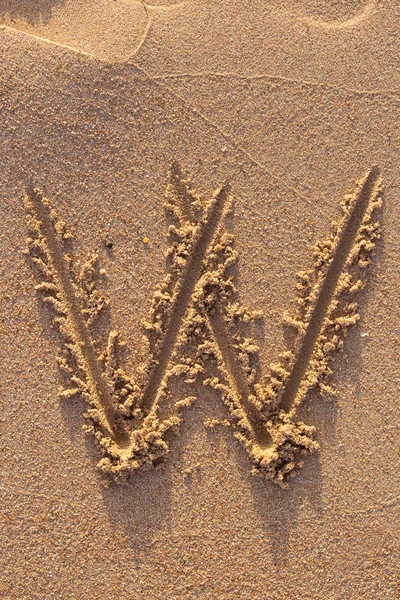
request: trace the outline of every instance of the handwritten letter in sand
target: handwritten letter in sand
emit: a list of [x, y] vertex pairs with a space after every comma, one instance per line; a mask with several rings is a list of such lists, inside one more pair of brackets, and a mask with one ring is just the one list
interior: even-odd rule
[[[232, 208], [230, 190], [224, 185], [206, 202], [198, 196], [178, 165], [174, 164], [170, 170], [165, 204], [175, 222], [169, 229], [167, 272], [154, 296], [149, 319], [144, 325], [149, 344], [149, 358], [133, 379], [118, 363], [118, 333], [110, 329], [105, 347], [101, 348], [95, 334], [95, 322], [107, 303], [97, 286], [97, 256], [90, 257], [78, 275], [72, 267], [69, 233], [52, 206], [39, 190], [26, 190], [25, 202], [32, 234], [29, 242], [30, 254], [41, 275], [41, 281], [36, 287], [54, 310], [54, 318], [63, 340], [59, 362], [72, 384], [61, 392], [63, 397], [82, 396], [87, 404], [86, 429], [97, 441], [103, 455], [98, 467], [120, 481], [126, 480], [136, 468], [160, 463], [168, 453], [172, 432], [178, 428], [184, 417], [185, 408], [200, 398], [202, 386], [210, 386], [219, 393], [229, 412], [229, 424], [249, 455], [254, 471], [282, 486], [303, 462], [306, 455], [318, 448], [314, 427], [297, 420], [296, 412], [311, 390], [328, 391], [334, 353], [342, 348], [346, 332], [359, 318], [355, 296], [363, 286], [363, 277], [380, 232], [375, 212], [381, 204], [380, 191], [381, 179], [377, 168], [371, 169], [342, 203], [342, 218], [330, 228], [332, 233], [314, 247], [312, 268], [298, 274], [298, 305], [296, 315], [286, 315], [285, 320], [296, 332], [293, 346], [280, 355], [264, 377], [259, 366], [258, 349], [248, 332], [259, 315], [241, 305], [234, 277], [237, 260], [233, 235], [227, 230], [226, 219]], [[186, 395], [171, 399], [170, 387], [174, 379], [191, 391]]]

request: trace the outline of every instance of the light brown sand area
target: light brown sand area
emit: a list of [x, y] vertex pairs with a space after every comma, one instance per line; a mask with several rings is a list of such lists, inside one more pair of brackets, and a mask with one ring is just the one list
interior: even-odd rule
[[[171, 0], [156, 0], [148, 3], [143, 0], [64, 0], [42, 0], [33, 3], [28, 0], [0, 0], [0, 25], [15, 29], [53, 43], [64, 45], [76, 51], [95, 56], [107, 62], [117, 62], [126, 60], [138, 52], [150, 31], [154, 17], [163, 19], [166, 11], [174, 10], [179, 17], [190, 14], [193, 9], [199, 14], [220, 9], [229, 16], [232, 8], [235, 15], [243, 13], [246, 19], [254, 19], [258, 14], [265, 22], [265, 14], [273, 18], [286, 18], [301, 26], [304, 24], [324, 29], [339, 29], [353, 27], [367, 19], [376, 7], [376, 0], [354, 0], [348, 3], [341, 0], [305, 0], [299, 4], [288, 0], [281, 2], [274, 0], [252, 3], [243, 2], [241, 6], [215, 2], [182, 2]], [[224, 29], [224, 22], [215, 11], [214, 20]], [[177, 29], [181, 30], [181, 20]], [[268, 19], [265, 26], [268, 32]], [[203, 36], [201, 29], [197, 32]]]
[[327, 28], [343, 28], [353, 26], [361, 22], [367, 18], [376, 5], [376, 0], [303, 0], [299, 3], [292, 0], [266, 0], [266, 6], [272, 6], [279, 10], [296, 16], [302, 18], [305, 22]]
[[76, 51], [83, 52], [111, 62], [126, 59], [137, 50], [146, 35], [149, 24], [149, 15], [146, 5], [139, 0], [115, 0], [111, 2], [107, 0], [42, 0], [38, 2], [32, 2], [28, 0], [0, 0], [0, 23], [54, 43], [65, 45]]
[[[248, 80], [276, 77], [282, 81], [310, 83], [329, 86], [333, 89], [343, 87], [360, 91], [396, 91], [398, 87], [397, 10], [391, 2], [377, 2], [341, 4], [341, 9], [334, 13], [332, 9], [338, 3], [320, 2], [317, 9], [311, 10], [311, 3], [293, 2], [280, 4], [274, 1], [270, 3], [263, 0], [243, 1], [239, 3], [204, 0], [155, 14], [150, 32], [136, 56], [131, 60], [146, 68], [150, 75], [162, 78], [176, 76], [219, 76], [243, 78], [242, 86]], [[179, 86], [179, 81], [174, 82], [172, 87]]]
[[[0, 29], [0, 244], [1, 250], [0, 437], [0, 598], [7, 600], [113, 599], [124, 600], [393, 600], [398, 586], [398, 490], [399, 274], [400, 238], [399, 184], [398, 25], [396, 2], [328, 2], [261, 0], [203, 0], [177, 5], [155, 1], [148, 33], [136, 55], [144, 31], [132, 23], [133, 37], [125, 36], [124, 23], [113, 38], [105, 21], [91, 15], [92, 0], [74, 3], [78, 9], [63, 32], [74, 50], [20, 32], [25, 28], [49, 28], [72, 3], [0, 0], [1, 16], [11, 25]], [[381, 238], [358, 299], [360, 318], [333, 362], [335, 397], [310, 394], [298, 416], [315, 429], [320, 451], [311, 455], [285, 491], [250, 473], [248, 456], [228, 422], [229, 413], [217, 389], [195, 385], [196, 400], [186, 411], [178, 436], [171, 438], [169, 455], [156, 469], [136, 470], [127, 486], [102, 485], [95, 465], [102, 456], [82, 431], [84, 404], [79, 398], [59, 401], [57, 393], [64, 380], [56, 365], [61, 340], [51, 325], [52, 314], [34, 292], [36, 280], [25, 252], [28, 229], [21, 200], [26, 179], [44, 190], [73, 233], [74, 266], [98, 251], [107, 276], [101, 286], [110, 302], [112, 327], [122, 333], [130, 373], [148, 359], [139, 322], [149, 316], [153, 294], [165, 274], [168, 222], [163, 209], [168, 169], [174, 159], [191, 175], [201, 198], [207, 199], [228, 177], [234, 198], [232, 224], [238, 256], [237, 285], [241, 302], [265, 315], [256, 337], [264, 370], [290, 345], [280, 319], [296, 305], [296, 271], [313, 268], [312, 247], [327, 235], [330, 221], [340, 219], [340, 201], [356, 179], [376, 163], [384, 181]], [[166, 389], [172, 403], [192, 385], [177, 382]], [[114, 244], [111, 252], [103, 242], [111, 236]], [[104, 61], [76, 52], [97, 53]], [[110, 8], [124, 5], [110, 0]], [[142, 15], [141, 5], [130, 3]]]

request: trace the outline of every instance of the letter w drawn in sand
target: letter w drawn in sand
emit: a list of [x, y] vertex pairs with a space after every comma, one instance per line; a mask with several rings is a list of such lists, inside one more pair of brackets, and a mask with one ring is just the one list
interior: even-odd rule
[[[96, 319], [107, 304], [96, 285], [97, 257], [91, 256], [77, 276], [72, 266], [66, 225], [59, 221], [49, 203], [38, 190], [27, 190], [25, 200], [31, 227], [30, 252], [44, 279], [36, 288], [45, 293], [45, 300], [53, 305], [57, 324], [64, 341], [58, 363], [70, 379], [72, 385], [61, 393], [66, 398], [80, 393], [88, 403], [86, 430], [94, 435], [104, 455], [98, 466], [120, 480], [126, 480], [134, 470], [144, 465], [157, 464], [169, 451], [169, 433], [182, 422], [184, 409], [199, 396], [199, 385], [210, 386], [219, 392], [228, 410], [235, 437], [242, 442], [253, 464], [253, 470], [284, 486], [296, 467], [301, 466], [305, 455], [318, 449], [313, 427], [296, 420], [296, 410], [311, 390], [328, 391], [333, 353], [342, 347], [347, 330], [359, 319], [354, 296], [363, 286], [362, 278], [379, 234], [379, 226], [374, 217], [375, 209], [381, 205], [379, 171], [373, 168], [342, 203], [343, 217], [333, 228], [330, 236], [315, 246], [313, 268], [298, 275], [298, 307], [296, 316], [286, 316], [286, 322], [296, 330], [294, 345], [281, 355], [264, 378], [261, 374], [256, 347], [250, 334], [257, 315], [240, 304], [234, 276], [237, 259], [233, 235], [226, 230], [225, 221], [231, 210], [231, 199], [227, 185], [220, 189], [206, 203], [194, 192], [178, 165], [172, 165], [166, 194], [167, 206], [176, 222], [169, 229], [168, 265], [166, 276], [155, 293], [149, 319], [145, 326], [149, 344], [149, 361], [135, 382], [118, 365], [118, 334], [111, 330], [103, 349], [96, 333]], [[185, 397], [175, 398], [170, 392], [176, 380], [192, 389]]]

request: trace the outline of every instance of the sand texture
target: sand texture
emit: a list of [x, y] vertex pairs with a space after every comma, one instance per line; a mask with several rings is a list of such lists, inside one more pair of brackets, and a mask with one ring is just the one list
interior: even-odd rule
[[399, 194], [400, 100], [398, 6], [385, 0], [303, 0], [299, 2], [140, 1], [0, 0], [1, 236], [0, 293], [1, 335], [0, 352], [1, 514], [0, 597], [8, 600], [121, 598], [130, 599], [391, 600], [398, 597], [399, 341]]

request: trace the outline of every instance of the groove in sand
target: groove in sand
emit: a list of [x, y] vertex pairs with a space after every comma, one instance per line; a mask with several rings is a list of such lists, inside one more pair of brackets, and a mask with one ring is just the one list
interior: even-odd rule
[[322, 284], [303, 339], [297, 353], [296, 359], [280, 400], [280, 407], [288, 413], [294, 404], [313, 352], [314, 348], [341, 275], [356, 240], [358, 232], [362, 223], [371, 198], [375, 191], [380, 175], [378, 168], [374, 167], [369, 171], [354, 200], [353, 206], [343, 228], [332, 259]]
[[202, 273], [203, 263], [207, 250], [212, 242], [224, 212], [224, 208], [229, 194], [228, 186], [223, 186], [215, 195], [208, 212], [207, 219], [197, 240], [194, 244], [191, 256], [187, 264], [174, 301], [172, 311], [167, 330], [161, 343], [155, 359], [155, 365], [151, 372], [142, 397], [141, 405], [145, 412], [150, 412], [155, 405], [162, 381], [166, 372], [185, 314], [189, 306], [195, 286]]
[[217, 304], [213, 313], [208, 314], [208, 321], [218, 346], [227, 374], [229, 382], [235, 398], [239, 403], [242, 409], [245, 413], [252, 430], [256, 442], [262, 448], [268, 447], [272, 443], [272, 439], [256, 408], [249, 400], [249, 389], [246, 376], [240, 363], [236, 356], [232, 341], [226, 329], [223, 316]]
[[117, 444], [121, 447], [126, 447], [130, 441], [129, 435], [124, 426], [113, 405], [112, 399], [102, 375], [102, 368], [82, 314], [79, 301], [76, 296], [68, 267], [61, 247], [54, 230], [49, 209], [43, 200], [43, 195], [37, 190], [27, 189], [25, 199], [27, 204], [36, 222], [44, 241], [45, 249], [47, 250], [50, 270], [59, 295], [67, 313], [66, 317], [74, 343], [74, 348], [79, 364], [85, 373], [91, 399], [103, 416], [103, 425]]
[[[207, 315], [208, 322], [218, 347], [221, 360], [224, 365], [228, 379], [236, 401], [245, 413], [257, 444], [262, 448], [270, 445], [271, 441], [271, 437], [266, 427], [260, 419], [260, 416], [255, 406], [248, 400], [249, 394], [249, 389], [247, 380], [241, 364], [236, 355], [232, 344], [232, 340], [227, 332], [223, 316], [219, 307], [217, 300], [214, 310]], [[186, 187], [183, 184], [184, 176], [178, 164], [174, 163], [171, 168], [172, 180], [177, 193], [177, 203], [175, 205], [179, 212], [179, 216], [182, 221], [193, 222], [194, 217], [191, 202], [191, 198]]]

